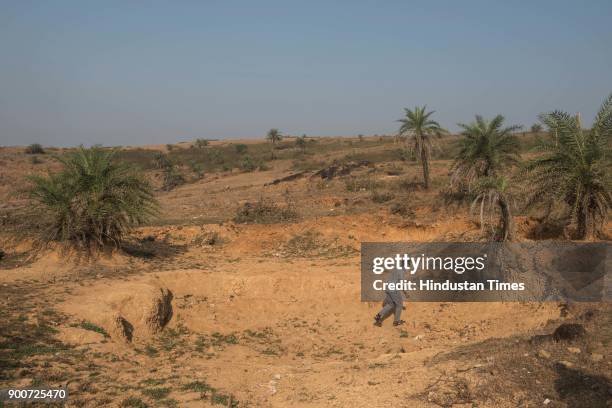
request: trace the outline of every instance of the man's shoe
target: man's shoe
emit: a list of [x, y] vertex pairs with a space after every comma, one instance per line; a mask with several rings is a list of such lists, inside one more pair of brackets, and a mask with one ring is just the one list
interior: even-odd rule
[[395, 321], [393, 322], [393, 326], [399, 326], [405, 324], [405, 321], [403, 320], [398, 320], [400, 321]]
[[378, 313], [374, 318], [375, 322], [374, 323], [375, 326], [380, 327], [382, 326], [382, 317]]

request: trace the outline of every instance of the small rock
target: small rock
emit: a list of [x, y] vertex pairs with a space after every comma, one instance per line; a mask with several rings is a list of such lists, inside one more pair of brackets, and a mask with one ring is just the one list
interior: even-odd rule
[[281, 375], [280, 374], [276, 374], [273, 376], [274, 380], [279, 380], [281, 379]]
[[547, 405], [551, 403], [551, 400], [547, 398], [543, 401], [543, 405]]
[[603, 360], [604, 356], [601, 354], [596, 353], [592, 353], [591, 356], [591, 360], [594, 362], [599, 362]]
[[420, 341], [421, 340], [424, 338], [424, 335], [420, 334], [416, 336], [415, 336], [414, 340]]
[[547, 359], [551, 357], [551, 354], [545, 350], [539, 350], [538, 352], [538, 356], [542, 358], [547, 358]]
[[567, 350], [572, 353], [577, 354], [581, 353], [581, 352], [580, 348], [574, 347], [568, 347]]
[[566, 368], [570, 368], [574, 366], [574, 364], [568, 361], [562, 360], [557, 363]]
[[271, 380], [269, 383], [268, 387], [271, 394], [272, 395], [276, 394], [277, 393], [276, 382], [277, 381]]

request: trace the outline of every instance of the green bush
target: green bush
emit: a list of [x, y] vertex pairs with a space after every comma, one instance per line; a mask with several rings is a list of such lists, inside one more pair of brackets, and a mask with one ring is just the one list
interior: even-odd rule
[[249, 155], [245, 155], [240, 161], [239, 165], [240, 169], [244, 171], [251, 172], [257, 169], [258, 167], [258, 163]]
[[204, 176], [204, 170], [203, 165], [197, 162], [191, 162], [190, 164], [190, 168], [192, 172], [193, 172], [197, 179], [202, 179]]
[[43, 213], [50, 216], [51, 222], [42, 239], [71, 242], [75, 246], [90, 249], [111, 245], [118, 246], [133, 228], [150, 220], [157, 212], [158, 206], [150, 184], [131, 168], [114, 162], [115, 151], [95, 147], [87, 149], [82, 147], [77, 150], [57, 159], [62, 163], [62, 169], [57, 173], [46, 176], [30, 176], [31, 185], [28, 196], [41, 207]]
[[248, 148], [249, 147], [245, 144], [237, 144], [236, 146], [235, 144], [235, 149], [236, 153], [241, 154], [243, 154], [247, 152]]
[[205, 139], [199, 138], [194, 142], [194, 144], [196, 147], [201, 149], [209, 145], [209, 141]]
[[171, 165], [164, 170], [164, 179], [162, 189], [166, 191], [169, 191], [185, 183], [186, 182], [185, 178], [181, 172], [173, 165]]
[[40, 144], [36, 143], [34, 144], [32, 144], [27, 147], [26, 146], [25, 153], [28, 154], [44, 154], [45, 152], [43, 148]]
[[154, 163], [154, 167], [158, 169], [166, 169], [172, 165], [166, 154], [162, 152], [156, 152], [153, 159]]

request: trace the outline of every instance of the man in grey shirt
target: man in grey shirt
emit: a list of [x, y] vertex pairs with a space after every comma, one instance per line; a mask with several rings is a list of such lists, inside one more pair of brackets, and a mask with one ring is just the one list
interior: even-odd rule
[[[403, 302], [404, 298], [401, 290], [391, 290], [387, 288], [385, 291], [385, 298], [383, 302], [383, 307], [379, 313], [374, 318], [374, 324], [379, 327], [381, 326], [384, 319], [394, 310], [394, 318], [393, 325], [398, 326], [403, 324], [406, 322], [400, 319], [403, 308]], [[391, 271], [389, 278], [387, 283], [393, 283], [397, 284], [404, 280], [404, 270], [399, 268]]]

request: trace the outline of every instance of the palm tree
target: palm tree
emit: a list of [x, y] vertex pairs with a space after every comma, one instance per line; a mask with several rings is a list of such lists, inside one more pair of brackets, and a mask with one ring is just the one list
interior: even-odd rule
[[118, 163], [114, 160], [115, 150], [106, 150], [96, 146], [88, 149], [81, 147], [76, 151], [70, 153], [63, 157], [57, 157], [63, 168], [57, 173], [46, 176], [33, 176], [29, 178], [33, 184], [29, 190], [29, 197], [39, 205], [43, 214], [48, 214], [52, 220], [49, 228], [42, 240], [53, 240], [64, 241], [86, 250], [103, 248], [109, 244], [118, 246], [132, 228], [145, 222], [157, 213], [158, 206], [151, 185], [132, 169]]
[[475, 115], [475, 121], [469, 124], [458, 124], [463, 130], [461, 134], [463, 138], [459, 141], [459, 152], [451, 168], [451, 184], [464, 183], [470, 188], [473, 182], [479, 178], [494, 176], [507, 166], [517, 163], [519, 159], [519, 146], [517, 138], [513, 133], [522, 127], [518, 125], [503, 127], [504, 116], [498, 115], [490, 121], [485, 120], [481, 115]]
[[592, 238], [599, 233], [607, 218], [607, 214], [612, 206], [612, 200], [610, 176], [610, 164], [606, 154], [612, 134], [612, 95], [611, 93], [601, 106], [590, 131], [582, 129], [578, 118], [562, 111], [556, 111], [540, 115], [540, 119], [555, 137], [554, 141], [542, 141], [540, 147], [546, 153], [528, 164], [527, 170], [530, 177], [531, 193], [528, 201], [529, 205], [543, 203], [562, 202], [570, 220], [576, 224], [576, 234], [578, 239]]
[[266, 138], [271, 144], [272, 159], [274, 159], [274, 150], [276, 143], [281, 141], [282, 140], [282, 136], [281, 132], [277, 129], [273, 128], [268, 131]]
[[434, 136], [440, 136], [447, 131], [440, 127], [439, 123], [429, 118], [435, 111], [426, 112], [426, 106], [417, 107], [413, 110], [405, 109], [405, 117], [399, 120], [401, 124], [399, 132], [400, 135], [408, 135], [412, 137], [414, 144], [414, 149], [422, 164], [424, 183], [425, 189], [429, 188], [430, 181], [429, 168], [429, 162], [431, 158], [432, 140]]
[[485, 213], [488, 213], [490, 220], [499, 210], [498, 233], [495, 238], [498, 241], [512, 240], [514, 235], [514, 224], [511, 212], [511, 207], [512, 197], [509, 192], [507, 179], [503, 177], [490, 176], [479, 179], [476, 184], [475, 189], [476, 197], [472, 204], [472, 211], [480, 201], [480, 224], [483, 232], [486, 224], [485, 217]]
[[304, 153], [305, 153], [307, 145], [306, 139], [306, 135], [302, 135], [304, 136], [298, 137], [296, 139], [296, 147], [300, 148], [303, 154]]

